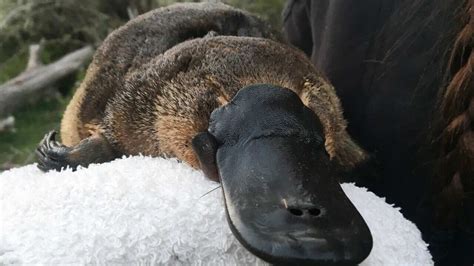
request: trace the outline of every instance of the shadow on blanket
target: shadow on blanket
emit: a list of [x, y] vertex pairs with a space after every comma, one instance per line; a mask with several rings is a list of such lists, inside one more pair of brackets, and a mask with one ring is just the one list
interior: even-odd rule
[[[76, 172], [69, 171], [43, 173], [32, 165], [0, 173], [0, 264], [18, 263], [23, 264], [109, 263], [128, 264], [134, 262], [158, 264], [202, 264], [206, 265], [265, 264], [243, 248], [233, 236], [226, 222], [221, 190], [210, 191], [219, 186], [214, 182], [207, 180], [202, 173], [174, 160], [144, 157], [130, 157], [99, 165], [92, 165], [87, 169], [80, 169]], [[389, 205], [382, 199], [363, 188], [358, 188], [351, 184], [343, 184], [343, 189], [366, 221], [372, 233], [374, 243], [372, 252], [362, 265], [431, 265], [432, 260], [418, 229], [401, 215], [398, 209]]]

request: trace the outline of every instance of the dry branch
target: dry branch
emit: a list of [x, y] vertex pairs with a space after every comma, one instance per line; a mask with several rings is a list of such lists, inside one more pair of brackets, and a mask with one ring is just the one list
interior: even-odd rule
[[43, 46], [41, 42], [40, 44], [34, 44], [29, 46], [29, 57], [26, 69], [25, 71], [28, 71], [38, 67], [42, 65], [41, 61], [40, 60], [40, 54], [42, 50]]
[[87, 62], [93, 56], [93, 50], [91, 46], [87, 46], [68, 54], [57, 61], [47, 65], [39, 65], [31, 69], [28, 69], [18, 76], [0, 86], [0, 118], [8, 116], [10, 114], [33, 99], [40, 99], [45, 88], [47, 88], [53, 85], [59, 80], [76, 71]]

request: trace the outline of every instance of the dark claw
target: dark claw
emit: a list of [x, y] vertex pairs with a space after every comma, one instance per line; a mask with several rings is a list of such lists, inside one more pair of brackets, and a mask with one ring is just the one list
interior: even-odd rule
[[47, 133], [40, 143], [36, 151], [36, 155], [38, 159], [38, 168], [43, 171], [54, 170], [52, 169], [59, 171], [64, 168], [71, 164], [68, 159], [69, 153], [71, 149], [63, 145], [56, 141], [56, 131], [52, 131]]
[[55, 141], [55, 137], [56, 133], [55, 131], [52, 131], [50, 132], [45, 136], [46, 140], [46, 147], [49, 149], [51, 149], [51, 142], [54, 141]]

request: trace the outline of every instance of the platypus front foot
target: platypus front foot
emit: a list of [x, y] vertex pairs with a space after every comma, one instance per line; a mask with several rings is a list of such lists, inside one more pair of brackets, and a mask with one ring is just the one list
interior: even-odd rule
[[51, 131], [46, 134], [40, 143], [36, 150], [36, 154], [38, 159], [38, 168], [42, 170], [42, 171], [55, 170], [59, 171], [64, 168], [68, 166], [74, 169], [77, 168], [77, 164], [75, 164], [68, 159], [68, 157], [72, 149], [56, 141], [56, 131]]
[[42, 171], [55, 170], [59, 171], [67, 167], [68, 167], [75, 171], [79, 165], [85, 167], [93, 163], [101, 163], [110, 161], [122, 155], [122, 154], [115, 151], [104, 136], [100, 134], [95, 134], [81, 140], [77, 145], [70, 147], [64, 145], [56, 141], [56, 131], [51, 131], [43, 138], [36, 150], [36, 154], [38, 158], [38, 168], [42, 170]]

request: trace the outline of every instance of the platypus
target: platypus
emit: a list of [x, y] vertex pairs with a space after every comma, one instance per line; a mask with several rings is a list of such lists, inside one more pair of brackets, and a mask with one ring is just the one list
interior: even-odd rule
[[[81, 166], [110, 161], [120, 156], [140, 154], [154, 156], [175, 157], [195, 168], [202, 169], [206, 176], [222, 184], [229, 225], [235, 235], [244, 246], [256, 255], [271, 263], [326, 264], [355, 264], [367, 257], [372, 247], [371, 234], [363, 219], [339, 187], [335, 168], [350, 169], [365, 159], [365, 153], [348, 135], [340, 104], [333, 88], [325, 77], [314, 68], [303, 53], [281, 42], [268, 29], [265, 23], [245, 13], [220, 4], [186, 4], [158, 10], [138, 18], [112, 34], [99, 49], [82, 84], [75, 94], [64, 115], [61, 130], [62, 144], [55, 140], [55, 132], [48, 133], [37, 148], [40, 169], [45, 170]], [[149, 24], [146, 18], [154, 17], [163, 24], [167, 21], [160, 15], [173, 17], [167, 29], [172, 29], [179, 15], [190, 18], [196, 14], [213, 17], [216, 24], [227, 16], [223, 10], [240, 14], [232, 32], [219, 34], [230, 27], [201, 29], [199, 34], [157, 47], [152, 45], [160, 42], [160, 38], [146, 28]], [[176, 33], [179, 37], [180, 24], [176, 22]], [[256, 25], [250, 25], [241, 21], [254, 21]]]

